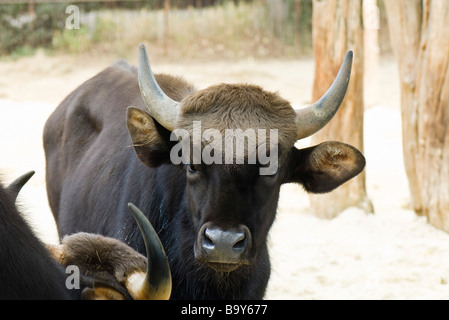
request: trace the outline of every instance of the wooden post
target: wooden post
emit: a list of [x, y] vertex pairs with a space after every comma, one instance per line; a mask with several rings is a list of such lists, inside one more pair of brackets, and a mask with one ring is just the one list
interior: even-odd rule
[[[363, 152], [363, 116], [364, 110], [363, 87], [363, 60], [364, 56], [363, 39], [362, 6], [362, 0], [313, 0], [313, 43], [315, 58], [315, 77], [313, 89], [313, 101], [318, 100], [330, 86], [334, 80], [345, 55], [348, 50], [354, 50], [354, 57], [350, 84], [343, 103], [333, 120], [323, 129], [312, 137], [312, 143], [316, 144], [329, 140], [334, 140], [351, 144]], [[333, 218], [346, 208], [355, 206], [361, 208], [366, 212], [373, 212], [373, 207], [366, 194], [365, 179], [365, 172], [361, 174], [329, 194], [321, 195], [311, 195], [310, 199], [312, 212], [316, 215], [323, 218]]]
[[29, 31], [31, 43], [28, 44], [32, 46], [33, 48], [35, 45], [40, 43], [40, 39], [37, 39], [37, 42], [34, 35], [35, 35], [34, 30], [34, 20], [36, 16], [35, 7], [35, 0], [29, 0], [28, 7], [28, 13], [31, 18], [31, 21], [29, 25]]
[[294, 9], [293, 7], [294, 13], [294, 28], [293, 33], [295, 50], [297, 53], [301, 52], [300, 34], [301, 30], [300, 20], [301, 18], [301, 1], [299, 0], [294, 0]]
[[398, 61], [401, 87], [401, 95], [403, 130], [403, 148], [405, 165], [409, 182], [413, 209], [418, 214], [427, 216], [430, 222], [437, 227], [449, 232], [449, 30], [446, 24], [449, 19], [449, 2], [437, 0], [385, 0], [392, 46]]
[[274, 36], [281, 37], [283, 34], [283, 30], [288, 8], [287, 3], [283, 0], [268, 0], [268, 9], [269, 17], [272, 27]]
[[164, 56], [167, 56], [168, 54], [168, 48], [170, 37], [170, 33], [169, 26], [170, 28], [169, 20], [170, 4], [170, 0], [164, 0], [164, 37], [163, 41], [164, 49]]

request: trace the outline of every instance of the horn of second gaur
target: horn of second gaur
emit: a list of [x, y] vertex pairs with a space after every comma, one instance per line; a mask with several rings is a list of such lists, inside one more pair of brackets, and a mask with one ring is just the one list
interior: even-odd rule
[[13, 181], [7, 188], [8, 191], [12, 194], [14, 201], [17, 199], [19, 193], [22, 188], [35, 173], [35, 171], [31, 171], [24, 174]]
[[138, 273], [132, 275], [128, 278], [126, 287], [132, 297], [137, 300], [167, 300], [170, 298], [172, 285], [171, 272], [166, 254], [162, 244], [156, 232], [144, 214], [133, 204], [129, 202], [128, 207], [135, 219], [143, 237], [146, 249], [147, 257], [147, 270], [145, 275]]

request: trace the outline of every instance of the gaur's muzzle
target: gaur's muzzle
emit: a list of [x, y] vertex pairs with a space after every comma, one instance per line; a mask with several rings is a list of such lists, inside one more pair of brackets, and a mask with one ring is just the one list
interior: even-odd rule
[[224, 229], [210, 222], [203, 225], [198, 234], [197, 240], [194, 247], [195, 257], [198, 261], [205, 263], [210, 267], [221, 272], [229, 272], [234, 270], [243, 265], [250, 264], [250, 251], [252, 244], [252, 239], [250, 230], [244, 225]]

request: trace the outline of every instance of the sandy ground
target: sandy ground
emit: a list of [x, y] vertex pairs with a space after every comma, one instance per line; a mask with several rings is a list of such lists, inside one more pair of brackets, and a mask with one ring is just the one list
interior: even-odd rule
[[[416, 216], [408, 207], [409, 201], [408, 188], [402, 160], [399, 94], [396, 67], [392, 61], [382, 61], [373, 89], [366, 98], [365, 141], [366, 170], [368, 194], [375, 207], [375, 215], [367, 215], [352, 207], [332, 220], [322, 220], [310, 215], [307, 195], [296, 184], [283, 187], [277, 219], [270, 234], [270, 252], [273, 270], [266, 297], [270, 299], [449, 299], [449, 234], [438, 230], [428, 224], [425, 218]], [[45, 187], [45, 163], [42, 145], [42, 128], [49, 115], [63, 98], [80, 84], [114, 61], [113, 57], [100, 58], [48, 57], [39, 52], [36, 56], [13, 61], [0, 61], [0, 172], [7, 183], [26, 171], [35, 170], [36, 174], [20, 194], [20, 203], [29, 220], [44, 241], [57, 242], [54, 222], [47, 203]], [[261, 61], [247, 60], [233, 63], [226, 62], [208, 63], [168, 63], [152, 61], [154, 71], [183, 75], [201, 88], [218, 82], [245, 82], [258, 84], [269, 90], [277, 91], [296, 105], [309, 104], [313, 77], [313, 64], [312, 60], [290, 61]]]

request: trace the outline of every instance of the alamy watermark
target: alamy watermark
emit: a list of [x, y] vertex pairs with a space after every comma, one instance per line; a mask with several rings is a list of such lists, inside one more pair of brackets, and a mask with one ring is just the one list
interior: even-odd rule
[[80, 11], [78, 6], [74, 5], [70, 5], [66, 7], [65, 13], [70, 15], [66, 18], [65, 23], [65, 27], [70, 30], [75, 29], [80, 29]]
[[208, 165], [213, 164], [261, 164], [259, 171], [260, 175], [272, 175], [276, 173], [278, 169], [278, 129], [225, 129], [223, 135], [221, 130], [210, 128], [202, 131], [201, 125], [201, 121], [193, 121], [193, 126], [192, 135], [188, 130], [182, 129], [176, 129], [171, 133], [170, 140], [179, 142], [170, 150], [170, 159], [173, 164], [204, 164]]
[[65, 273], [68, 274], [65, 283], [66, 288], [70, 290], [79, 289], [80, 289], [80, 271], [78, 266], [74, 265], [68, 265], [65, 270]]

